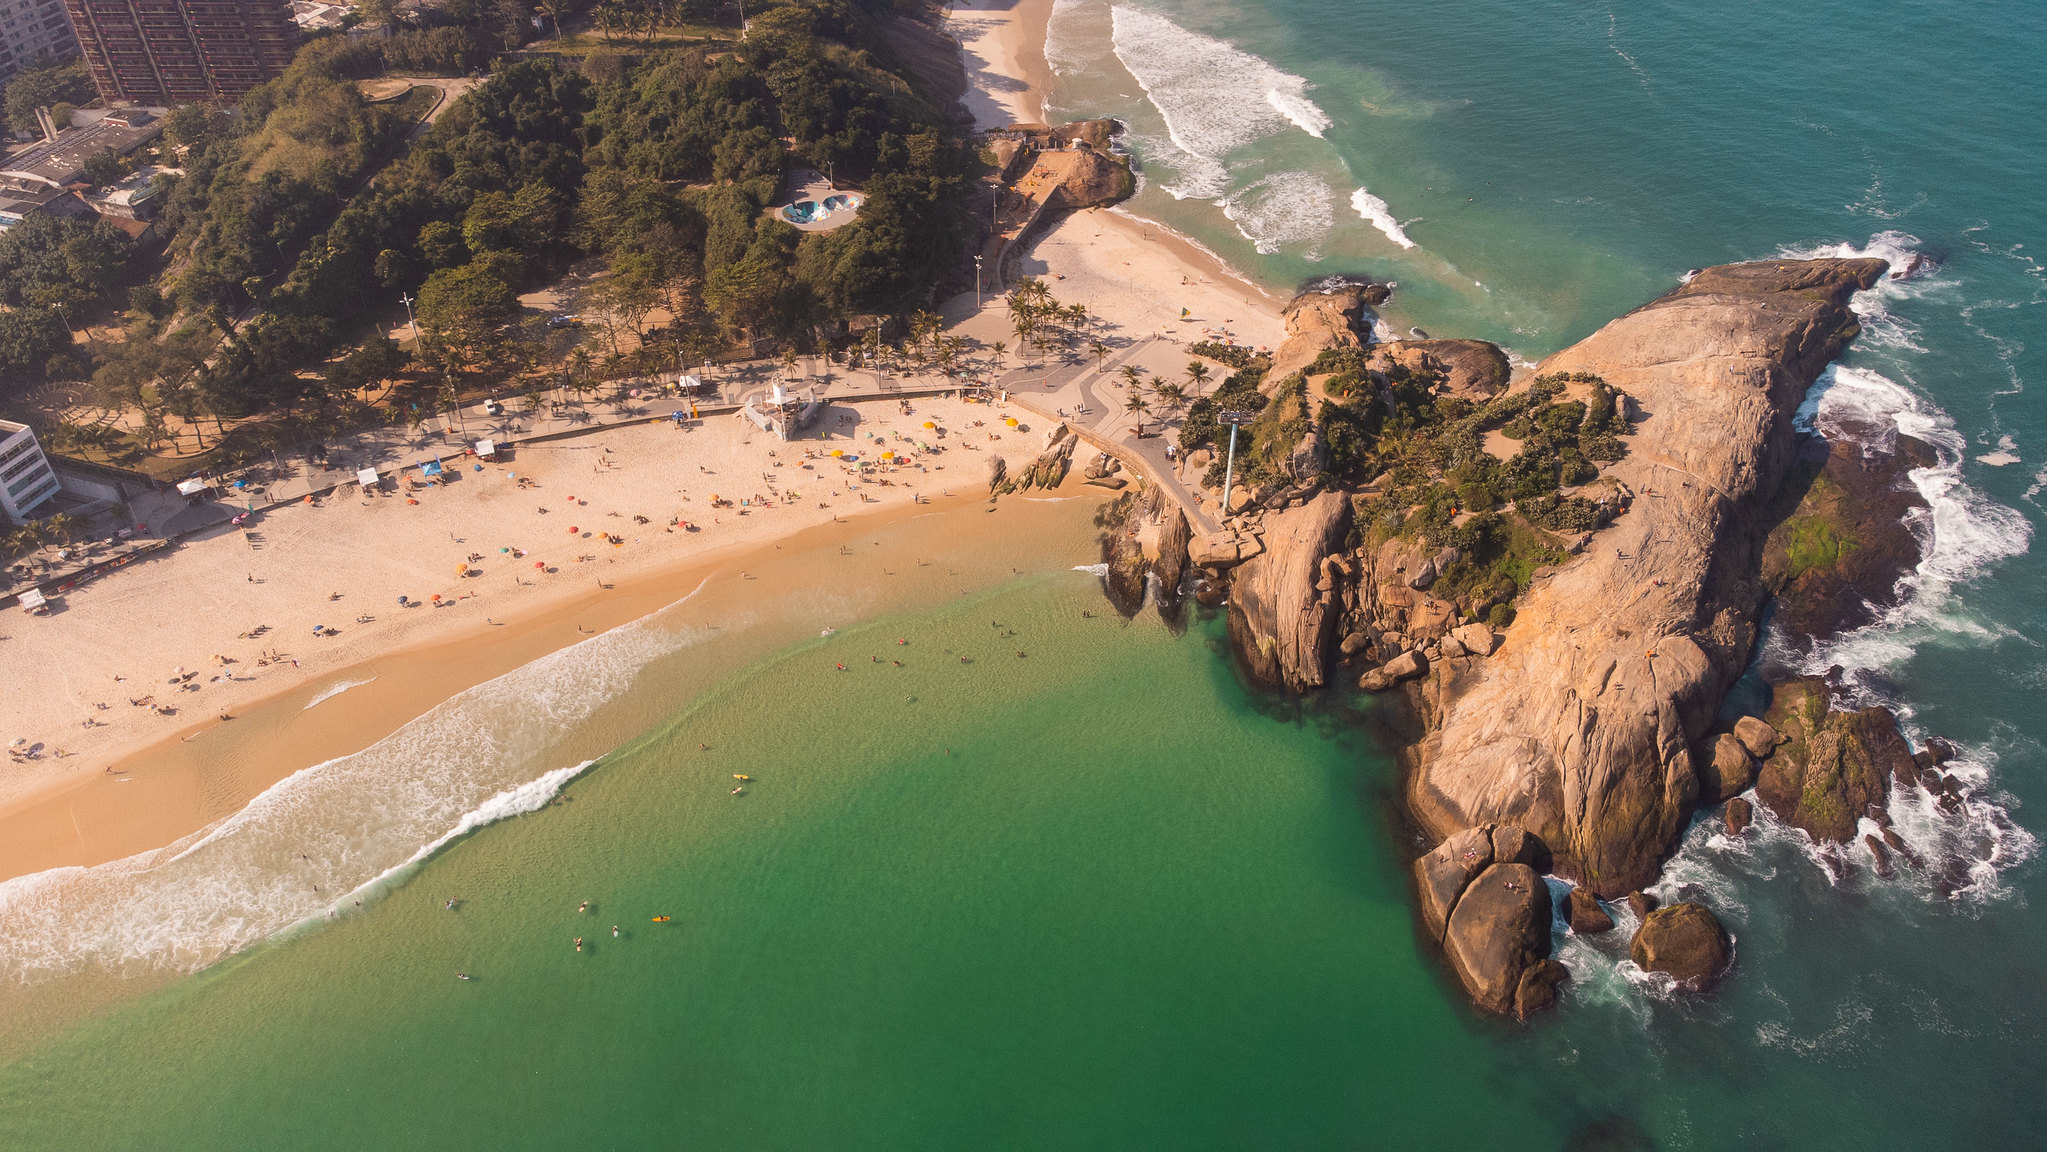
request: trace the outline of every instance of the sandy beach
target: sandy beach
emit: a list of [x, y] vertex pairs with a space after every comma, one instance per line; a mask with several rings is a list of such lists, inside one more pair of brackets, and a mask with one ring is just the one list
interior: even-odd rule
[[999, 128], [1015, 123], [1042, 123], [1051, 74], [1043, 47], [1055, 0], [962, 0], [953, 7], [947, 30], [959, 41], [970, 87], [964, 99], [979, 128]]
[[[919, 398], [907, 416], [894, 401], [834, 406], [819, 425], [830, 438], [782, 442], [729, 415], [684, 430], [668, 423], [621, 427], [520, 449], [449, 486], [363, 495], [351, 485], [312, 505], [290, 505], [263, 516], [250, 537], [227, 529], [71, 591], [51, 617], [9, 616], [3, 632], [7, 663], [0, 677], [0, 725], [38, 755], [0, 769], [0, 875], [127, 854], [191, 831], [206, 819], [167, 820], [160, 810], [124, 819], [104, 795], [93, 810], [138, 834], [93, 834], [75, 820], [69, 796], [87, 784], [106, 792], [269, 699], [358, 678], [345, 671], [392, 652], [482, 641], [529, 660], [587, 633], [575, 630], [541, 646], [509, 642], [563, 610], [582, 614], [581, 629], [593, 631], [621, 621], [603, 606], [625, 582], [729, 560], [812, 527], [963, 493], [984, 494], [990, 453], [1035, 454], [1035, 435], [1002, 426], [990, 406]], [[886, 466], [867, 482], [829, 451], [876, 457], [883, 450], [914, 452], [914, 464]], [[438, 699], [423, 693], [372, 727], [387, 730]], [[326, 753], [383, 733], [345, 731], [314, 741]], [[470, 661], [480, 681], [499, 661]], [[49, 822], [62, 834], [29, 832], [28, 825]], [[319, 757], [292, 754], [290, 771]], [[64, 839], [75, 851], [49, 854]]]
[[[616, 428], [518, 449], [512, 459], [463, 472], [454, 485], [362, 495], [349, 486], [312, 505], [270, 511], [248, 537], [228, 529], [72, 591], [55, 616], [10, 618], [1, 632], [0, 736], [39, 754], [0, 766], [0, 879], [56, 866], [97, 863], [161, 846], [231, 814], [265, 787], [296, 769], [363, 748], [461, 690], [669, 603], [695, 582], [746, 568], [746, 558], [834, 522], [984, 492], [990, 454], [1035, 455], [1043, 432], [1006, 429], [989, 406], [920, 398], [906, 415], [894, 401], [837, 406], [819, 427], [827, 438], [781, 443], [732, 416], [684, 429], [665, 423]], [[1043, 229], [1017, 268], [1045, 279], [1061, 300], [1081, 302], [1145, 370], [1174, 378], [1187, 363], [1186, 344], [1223, 336], [1255, 347], [1280, 341], [1280, 302], [1177, 233], [1119, 210], [1089, 209]], [[1052, 80], [1042, 49], [1051, 0], [981, 1], [956, 8], [951, 30], [962, 39], [974, 88], [968, 101], [984, 125], [1039, 118]], [[1001, 296], [989, 295], [979, 312], [948, 309], [953, 331], [989, 342], [1012, 339]], [[864, 483], [829, 450], [874, 455], [931, 444]], [[254, 738], [225, 731], [286, 710], [303, 717]], [[240, 748], [234, 772], [220, 769], [220, 745]]]

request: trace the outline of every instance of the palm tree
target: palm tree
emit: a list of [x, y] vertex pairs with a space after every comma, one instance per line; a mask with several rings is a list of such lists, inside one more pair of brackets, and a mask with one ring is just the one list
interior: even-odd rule
[[1136, 388], [1142, 383], [1142, 371], [1135, 366], [1130, 364], [1125, 364], [1120, 370], [1127, 388]]
[[1090, 346], [1090, 353], [1097, 359], [1098, 368], [1105, 360], [1111, 349], [1103, 342], [1095, 339]]
[[1206, 364], [1198, 360], [1194, 360], [1189, 363], [1186, 374], [1190, 383], [1198, 394], [1201, 387], [1209, 378], [1211, 374], [1210, 370]]
[[1008, 351], [1006, 343], [998, 341], [990, 345], [990, 352], [995, 362], [997, 370], [999, 371]]
[[1155, 389], [1155, 394], [1160, 402], [1170, 410], [1177, 411], [1187, 403], [1185, 391], [1180, 384], [1169, 382], [1161, 382]]
[[1126, 401], [1125, 406], [1126, 410], [1138, 416], [1136, 430], [1141, 437], [1143, 427], [1149, 414], [1149, 406], [1146, 400], [1139, 394], [1133, 392]]

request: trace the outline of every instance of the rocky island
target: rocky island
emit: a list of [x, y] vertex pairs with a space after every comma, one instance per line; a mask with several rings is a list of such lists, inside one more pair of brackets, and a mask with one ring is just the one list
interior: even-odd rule
[[1623, 897], [1634, 925], [1633, 962], [1689, 988], [1708, 988], [1734, 958], [1734, 942], [1708, 908], [1690, 901], [1659, 910], [1645, 893], [1700, 808], [1719, 805], [1736, 835], [1756, 817], [1749, 795], [1823, 845], [1867, 847], [1880, 871], [1907, 851], [1883, 812], [1891, 787], [1955, 788], [1939, 745], [1914, 753], [1886, 709], [1844, 707], [1838, 683], [1770, 668], [1776, 699], [1760, 717], [1727, 707], [1729, 690], [1755, 660], [1763, 609], [1776, 597], [1779, 628], [1801, 643], [1864, 624], [1885, 606], [1919, 549], [1903, 520], [1917, 498], [1903, 480], [1932, 450], [1899, 437], [1877, 453], [1816, 438], [1793, 425], [1807, 391], [1860, 330], [1849, 300], [1888, 272], [1882, 260], [1769, 261], [1711, 268], [1511, 381], [1506, 357], [1489, 343], [1451, 340], [1369, 341], [1368, 308], [1386, 299], [1383, 286], [1346, 282], [1305, 294], [1287, 309], [1288, 338], [1272, 355], [1210, 349], [1234, 370], [1215, 395], [1192, 406], [1181, 437], [1191, 477], [1219, 496], [1215, 413], [1226, 408], [1258, 412], [1239, 445], [1237, 493], [1203, 506], [1224, 529], [1192, 538], [1169, 502], [1133, 493], [1113, 508], [1104, 547], [1121, 609], [1135, 611], [1146, 571], [1185, 573], [1198, 601], [1227, 605], [1230, 639], [1248, 676], [1278, 691], [1308, 692], [1351, 678], [1392, 705], [1406, 811], [1426, 847], [1414, 864], [1422, 927], [1482, 1009], [1525, 1017], [1551, 1003], [1566, 972], [1552, 957], [1552, 898], [1544, 874], [1573, 884], [1565, 918], [1574, 932], [1611, 932]]

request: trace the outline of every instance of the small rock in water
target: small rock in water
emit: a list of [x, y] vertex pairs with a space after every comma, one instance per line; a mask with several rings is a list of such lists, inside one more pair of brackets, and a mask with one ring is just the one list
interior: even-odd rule
[[1626, 903], [1638, 921], [1646, 921], [1647, 917], [1657, 906], [1656, 899], [1645, 892], [1637, 891], [1629, 894], [1626, 898]]
[[1701, 904], [1686, 902], [1652, 912], [1644, 921], [1631, 943], [1630, 956], [1641, 969], [1666, 973], [1693, 990], [1708, 988], [1724, 971], [1732, 959], [1732, 941], [1715, 915]]
[[1571, 891], [1569, 899], [1569, 921], [1572, 933], [1580, 935], [1593, 935], [1611, 931], [1615, 926], [1614, 922], [1589, 889], [1580, 886]]
[[1753, 822], [1753, 808], [1749, 801], [1737, 797], [1728, 801], [1724, 816], [1727, 832], [1731, 835], [1741, 835]]

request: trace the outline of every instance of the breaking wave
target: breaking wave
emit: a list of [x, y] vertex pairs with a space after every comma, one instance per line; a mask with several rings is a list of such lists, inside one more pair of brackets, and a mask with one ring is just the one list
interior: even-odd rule
[[357, 680], [342, 680], [326, 687], [316, 694], [301, 710], [308, 710], [355, 687], [365, 685], [374, 681], [377, 678], [373, 676]]
[[655, 614], [539, 659], [449, 699], [364, 750], [300, 770], [265, 790], [237, 813], [171, 846], [92, 867], [67, 867], [0, 882], [0, 973], [23, 981], [96, 966], [113, 972], [194, 971], [304, 920], [326, 914], [351, 894], [427, 856], [457, 835], [543, 804], [587, 764], [533, 776], [533, 762], [562, 733], [622, 694], [649, 663], [692, 644], [700, 633], [665, 629]]
[[1388, 204], [1385, 200], [1371, 193], [1364, 187], [1359, 187], [1352, 194], [1351, 205], [1361, 218], [1370, 223], [1390, 240], [1404, 249], [1416, 248], [1415, 243], [1405, 232], [1399, 221], [1394, 217]]
[[1192, 32], [1155, 13], [1120, 5], [1112, 7], [1112, 45], [1116, 56], [1163, 118], [1175, 155], [1167, 158], [1182, 178], [1165, 188], [1177, 198], [1223, 196], [1229, 190], [1228, 156], [1257, 140], [1294, 128], [1320, 139], [1333, 122], [1308, 96], [1309, 82], [1217, 39]]
[[1314, 248], [1327, 236], [1333, 225], [1333, 194], [1326, 183], [1307, 172], [1282, 172], [1266, 176], [1225, 200], [1222, 211], [1260, 254], [1272, 254], [1289, 245], [1308, 245], [1308, 259], [1318, 258]]

